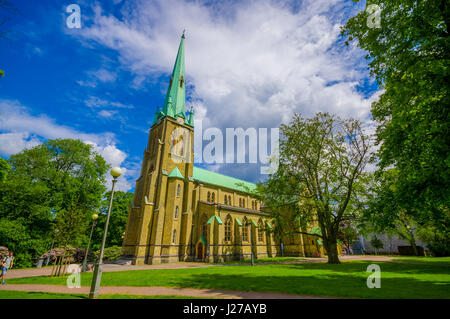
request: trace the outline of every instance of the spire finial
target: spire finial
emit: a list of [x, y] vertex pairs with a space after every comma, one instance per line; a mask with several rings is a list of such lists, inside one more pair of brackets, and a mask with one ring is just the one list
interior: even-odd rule
[[184, 40], [185, 36], [185, 31], [187, 30], [183, 29], [182, 37]]

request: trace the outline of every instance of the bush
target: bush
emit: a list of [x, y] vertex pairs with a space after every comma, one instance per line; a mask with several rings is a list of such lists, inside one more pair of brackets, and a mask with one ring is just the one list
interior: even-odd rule
[[[120, 259], [122, 251], [122, 247], [120, 246], [110, 246], [112, 247], [105, 248], [104, 252], [103, 261], [112, 261]], [[97, 250], [94, 254], [96, 260], [97, 260], [99, 256], [100, 250]]]

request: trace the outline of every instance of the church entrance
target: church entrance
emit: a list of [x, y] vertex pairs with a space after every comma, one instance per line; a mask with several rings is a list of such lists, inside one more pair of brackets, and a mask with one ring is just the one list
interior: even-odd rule
[[197, 246], [197, 259], [199, 260], [203, 260], [203, 254], [204, 256], [203, 250], [204, 252], [204, 246], [202, 242], [199, 242]]

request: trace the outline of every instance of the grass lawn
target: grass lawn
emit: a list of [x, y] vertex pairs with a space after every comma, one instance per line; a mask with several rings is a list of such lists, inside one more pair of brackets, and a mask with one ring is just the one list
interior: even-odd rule
[[[254, 260], [255, 263], [275, 263], [284, 262], [295, 261], [306, 260], [305, 258], [299, 257], [273, 257], [269, 258], [259, 258]], [[251, 264], [251, 261], [247, 259], [248, 260], [235, 260], [222, 263], [223, 264]]]
[[412, 257], [401, 257], [393, 259], [393, 261], [404, 261], [417, 262], [424, 263], [441, 264], [445, 264], [450, 265], [450, 257], [421, 257], [416, 256]]
[[[223, 266], [200, 268], [140, 270], [113, 272], [104, 272], [102, 276], [102, 286], [159, 286], [200, 288], [229, 290], [275, 292], [288, 293], [302, 295], [359, 298], [443, 298], [450, 299], [450, 267], [438, 264], [417, 264], [386, 262], [360, 261], [349, 261], [336, 265], [330, 265], [326, 263], [310, 263], [246, 266]], [[35, 277], [10, 279], [9, 283], [51, 284], [66, 285], [66, 277], [47, 277]], [[366, 272], [367, 266], [373, 263], [378, 264], [381, 268], [381, 288], [367, 289], [366, 281], [370, 273]], [[89, 286], [92, 279], [92, 272], [81, 275], [81, 286]]]
[[[35, 292], [18, 291], [6, 290], [0, 290], [0, 299], [88, 299], [88, 294], [73, 294], [57, 293]], [[109, 294], [101, 294], [98, 299], [203, 299], [196, 297], [174, 296], [154, 295], [156, 296], [135, 295]]]

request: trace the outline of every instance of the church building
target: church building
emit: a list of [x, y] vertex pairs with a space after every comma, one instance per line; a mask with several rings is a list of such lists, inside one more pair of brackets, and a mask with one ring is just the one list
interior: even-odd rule
[[276, 239], [272, 231], [273, 226], [270, 215], [260, 202], [248, 192], [257, 186], [252, 183], [194, 166], [194, 113], [192, 109], [186, 113], [185, 102], [184, 34], [183, 33], [163, 107], [156, 110], [150, 131], [147, 146], [144, 152], [140, 176], [136, 182], [134, 199], [130, 208], [123, 244], [123, 257], [132, 258], [132, 264], [154, 264], [183, 261], [219, 262], [233, 260], [250, 259], [252, 251], [255, 258], [282, 256], [317, 256], [325, 254], [319, 237], [312, 234], [319, 228], [309, 229], [310, 235], [297, 233], [282, 240]]

